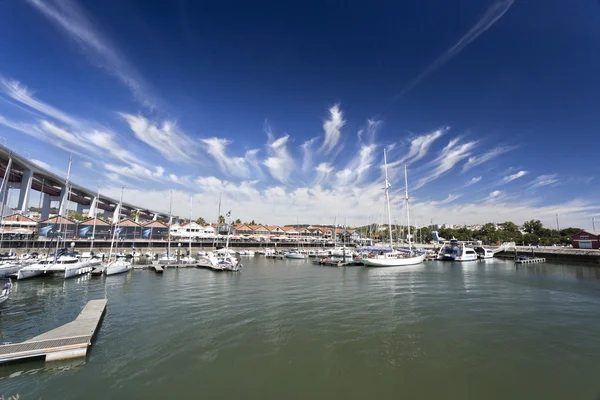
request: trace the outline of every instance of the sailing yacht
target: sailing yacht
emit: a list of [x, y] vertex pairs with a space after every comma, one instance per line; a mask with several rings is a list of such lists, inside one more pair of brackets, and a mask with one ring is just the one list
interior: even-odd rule
[[384, 267], [405, 266], [421, 264], [425, 258], [425, 254], [418, 254], [412, 250], [412, 242], [410, 232], [410, 218], [409, 207], [408, 186], [407, 171], [406, 164], [404, 169], [405, 181], [405, 200], [407, 217], [408, 235], [407, 234], [409, 249], [405, 251], [394, 250], [393, 243], [389, 194], [389, 189], [391, 186], [388, 179], [387, 164], [387, 156], [385, 148], [384, 150], [385, 185], [385, 193], [388, 217], [388, 225], [390, 248], [391, 252], [381, 252], [377, 255], [363, 259], [363, 265], [373, 267]]
[[113, 254], [113, 249], [116, 237], [118, 239], [119, 226], [121, 210], [123, 199], [124, 186], [122, 190], [119, 203], [116, 207], [113, 216], [113, 221], [117, 220], [115, 226], [113, 233], [111, 241], [111, 245], [107, 263], [104, 264], [104, 274], [107, 276], [123, 273], [129, 272], [132, 267], [130, 262], [126, 261], [126, 258], [120, 258], [115, 255], [115, 260], [111, 261]]
[[177, 263], [177, 258], [171, 255], [171, 234], [172, 212], [172, 201], [173, 195], [171, 189], [170, 198], [169, 219], [168, 240], [168, 244], [167, 253], [162, 256], [158, 258], [158, 264], [163, 265], [171, 265]]

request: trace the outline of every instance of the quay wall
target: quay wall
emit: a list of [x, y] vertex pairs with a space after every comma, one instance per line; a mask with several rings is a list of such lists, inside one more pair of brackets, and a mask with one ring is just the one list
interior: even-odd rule
[[525, 246], [517, 246], [516, 248], [506, 251], [501, 252], [496, 254], [496, 257], [513, 259], [519, 256], [537, 257], [544, 258], [550, 262], [554, 261], [558, 262], [600, 264], [600, 251], [591, 249], [580, 249], [557, 247], [540, 247], [540, 248]]

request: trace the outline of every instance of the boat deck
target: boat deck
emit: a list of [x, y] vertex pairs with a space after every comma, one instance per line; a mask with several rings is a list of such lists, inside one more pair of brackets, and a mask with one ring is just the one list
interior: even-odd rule
[[30, 358], [44, 357], [46, 361], [52, 361], [80, 357], [84, 357], [96, 331], [106, 308], [107, 299], [90, 300], [75, 320], [71, 322], [54, 329], [21, 343], [9, 344], [0, 346], [0, 363]]

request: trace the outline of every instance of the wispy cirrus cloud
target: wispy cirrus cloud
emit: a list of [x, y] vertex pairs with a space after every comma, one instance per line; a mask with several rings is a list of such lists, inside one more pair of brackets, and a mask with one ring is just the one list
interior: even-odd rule
[[80, 46], [90, 57], [93, 62], [120, 80], [132, 93], [135, 99], [144, 105], [153, 108], [156, 104], [156, 99], [150, 94], [146, 84], [132, 66], [127, 62], [125, 58], [117, 49], [94, 25], [83, 9], [75, 2], [68, 0], [26, 0], [32, 7], [43, 15], [52, 23], [58, 27]]
[[463, 173], [476, 166], [480, 165], [489, 161], [503, 154], [513, 150], [517, 147], [515, 146], [500, 146], [502, 147], [497, 147], [486, 152], [481, 155], [477, 156], [470, 157], [463, 167], [462, 171]]
[[464, 187], [468, 187], [473, 185], [481, 181], [482, 177], [483, 176], [477, 176], [479, 177], [474, 177], [469, 180], [464, 186]]
[[81, 123], [78, 119], [40, 100], [35, 98], [32, 92], [27, 87], [17, 80], [1, 78], [0, 81], [0, 91], [5, 95], [17, 102], [24, 105], [37, 112], [62, 122], [71, 126], [77, 126]]
[[335, 147], [338, 143], [341, 138], [341, 130], [346, 122], [344, 118], [343, 112], [337, 104], [329, 108], [329, 118], [325, 121], [323, 125], [324, 133], [324, 138], [322, 146], [320, 147], [320, 151], [326, 154], [330, 153]]
[[291, 174], [295, 167], [295, 162], [287, 148], [287, 143], [289, 139], [289, 135], [286, 134], [268, 144], [268, 151], [269, 157], [262, 164], [267, 167], [272, 177], [278, 181], [283, 183], [287, 183]]
[[450, 127], [443, 127], [430, 133], [417, 136], [410, 140], [410, 146], [407, 154], [399, 160], [393, 163], [389, 163], [392, 168], [393, 167], [400, 164], [414, 162], [421, 160], [427, 155], [433, 143], [443, 135], [449, 131]]
[[306, 141], [300, 146], [303, 152], [303, 158], [302, 169], [305, 173], [309, 171], [312, 167], [313, 162], [312, 147], [315, 142], [318, 138], [317, 136]]
[[434, 167], [430, 172], [420, 179], [418, 181], [414, 188], [417, 189], [438, 178], [453, 168], [457, 164], [471, 155], [471, 151], [476, 147], [478, 141], [472, 141], [464, 143], [461, 143], [461, 138], [455, 138], [450, 141], [446, 147], [441, 152], [430, 164]]
[[499, 0], [490, 6], [484, 14], [468, 32], [460, 38], [458, 42], [444, 52], [431, 64], [411, 81], [393, 100], [394, 101], [399, 99], [423, 80], [442, 66], [451, 59], [457, 55], [466, 47], [489, 29], [507, 12], [514, 2], [514, 0]]
[[168, 160], [177, 163], [196, 163], [198, 154], [198, 143], [183, 132], [179, 130], [176, 124], [170, 121], [165, 121], [160, 125], [140, 115], [134, 115], [123, 113], [120, 114], [128, 124], [131, 130], [138, 139], [157, 151]]
[[550, 174], [548, 175], [541, 175], [537, 177], [527, 185], [529, 189], [533, 189], [551, 185], [558, 183], [557, 175], [555, 174]]
[[525, 171], [521, 170], [514, 174], [509, 175], [504, 177], [498, 184], [506, 184], [522, 177], [526, 176], [528, 173], [528, 171]]
[[[206, 152], [216, 161], [221, 171], [225, 174], [230, 176], [234, 176], [242, 178], [246, 178], [250, 176], [250, 171], [248, 163], [246, 159], [242, 157], [237, 157], [230, 155], [227, 151], [227, 146], [232, 143], [229, 139], [214, 137], [200, 140], [204, 143]], [[246, 154], [251, 158], [255, 157], [258, 150], [253, 150]]]

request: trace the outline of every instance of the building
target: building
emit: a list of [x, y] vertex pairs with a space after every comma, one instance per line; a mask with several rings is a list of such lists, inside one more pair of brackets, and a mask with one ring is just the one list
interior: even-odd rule
[[[96, 240], [111, 240], [111, 225], [105, 221], [101, 219], [96, 217], [97, 218], [90, 218], [80, 223], [78, 227], [78, 237], [84, 239], [89, 239], [93, 238]], [[95, 228], [93, 227], [95, 222]]]
[[36, 231], [38, 222], [34, 219], [18, 213], [5, 216], [1, 221], [0, 232], [4, 239], [14, 239], [16, 238], [21, 239], [32, 238]]
[[588, 249], [600, 249], [600, 231], [585, 230], [576, 234], [571, 237], [571, 241], [573, 248]]
[[172, 238], [186, 239], [193, 238], [191, 239], [202, 238], [213, 238], [215, 235], [215, 229], [211, 226], [203, 226], [196, 223], [192, 221], [181, 224], [175, 224], [170, 227]]
[[141, 225], [137, 223], [130, 219], [126, 218], [127, 219], [122, 219], [119, 223], [117, 230], [117, 235], [118, 239], [123, 240], [132, 240], [141, 239], [143, 233]]
[[159, 221], [152, 221], [142, 225], [142, 239], [151, 240], [167, 240], [169, 233], [169, 229], [167, 225]]
[[72, 239], [77, 237], [78, 231], [76, 222], [70, 219], [63, 217], [56, 216], [39, 222], [38, 227], [38, 233], [40, 237], [44, 237], [49, 239], [54, 238], [56, 233], [60, 231], [60, 239]]

